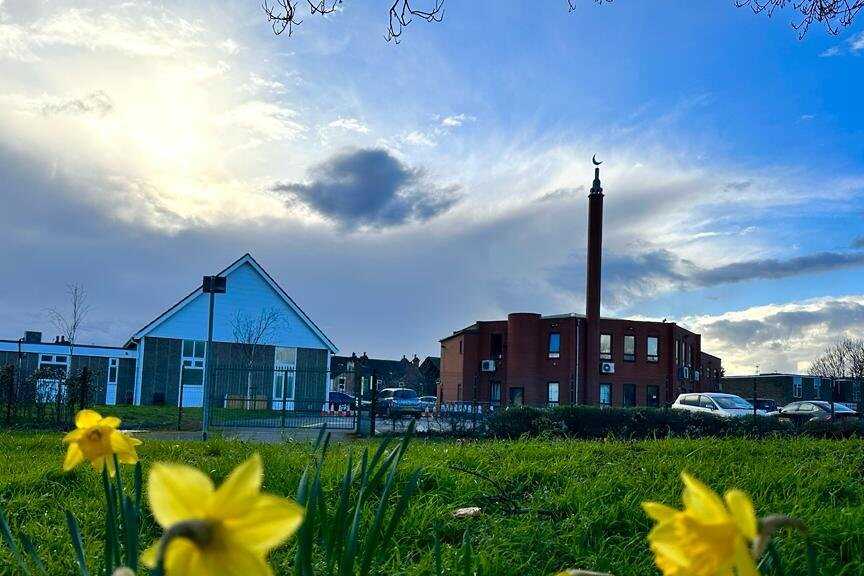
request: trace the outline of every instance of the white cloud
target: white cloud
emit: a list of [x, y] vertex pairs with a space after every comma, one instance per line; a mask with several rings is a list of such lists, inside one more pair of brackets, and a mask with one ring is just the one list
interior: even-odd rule
[[422, 132], [416, 130], [402, 136], [401, 140], [405, 143], [416, 146], [435, 147], [438, 143], [430, 136]]
[[863, 31], [849, 38], [848, 42], [849, 44], [850, 50], [854, 53], [864, 50], [864, 31]]
[[720, 356], [728, 374], [752, 374], [758, 364], [761, 372], [792, 372], [805, 370], [811, 361], [837, 340], [846, 336], [864, 338], [864, 295], [850, 295], [841, 297], [825, 297], [796, 302], [758, 306], [716, 315], [692, 316], [681, 319], [681, 324], [702, 334], [702, 346], [705, 351]]
[[298, 114], [294, 111], [269, 102], [257, 101], [250, 101], [239, 105], [220, 114], [217, 119], [217, 124], [232, 129], [240, 129], [246, 132], [253, 139], [248, 143], [255, 144], [262, 140], [282, 140], [295, 138], [305, 132], [306, 127], [296, 120]]
[[103, 116], [111, 112], [114, 106], [112, 99], [104, 91], [98, 90], [81, 96], [65, 95], [55, 95], [43, 94], [33, 97], [20, 94], [0, 94], [0, 102], [4, 102], [8, 109], [18, 113], [27, 114], [38, 114], [46, 117], [60, 115], [88, 115]]
[[472, 122], [477, 119], [474, 117], [461, 113], [457, 115], [453, 115], [445, 117], [441, 120], [441, 125], [447, 127], [458, 127], [462, 125], [467, 122]]
[[350, 118], [339, 118], [330, 122], [327, 126], [330, 128], [339, 129], [362, 134], [366, 134], [370, 132], [370, 129], [358, 119], [349, 117]]
[[826, 58], [830, 57], [839, 56], [842, 52], [841, 46], [834, 46], [825, 50], [818, 55], [821, 57]]
[[268, 91], [274, 94], [282, 94], [286, 92], [286, 88], [285, 84], [272, 78], [266, 78], [252, 71], [249, 75], [248, 85], [247, 83], [243, 88], [248, 92], [254, 93], [262, 91]]
[[79, 8], [69, 8], [58, 10], [49, 16], [28, 24], [14, 24], [7, 21], [0, 23], [0, 56], [31, 62], [41, 60], [40, 52], [49, 47], [66, 47], [97, 51], [110, 50], [136, 56], [170, 56], [188, 48], [205, 46], [200, 37], [202, 29], [199, 25], [170, 13], [166, 10], [155, 10], [148, 4], [128, 2], [116, 11]]
[[220, 48], [225, 51], [226, 54], [231, 55], [235, 55], [239, 52], [241, 47], [237, 42], [230, 38], [228, 38], [219, 44]]

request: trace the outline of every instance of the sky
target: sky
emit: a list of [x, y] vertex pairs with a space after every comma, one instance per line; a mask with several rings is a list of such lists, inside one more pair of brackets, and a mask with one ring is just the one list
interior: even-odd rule
[[274, 35], [258, 2], [0, 0], [0, 235], [6, 262], [0, 287], [0, 338], [17, 338], [28, 328], [53, 334], [46, 308], [66, 306], [66, 284], [84, 284], [92, 309], [79, 341], [117, 345], [212, 274], [249, 251], [342, 350], [382, 357], [438, 355], [439, 339], [478, 320], [498, 319], [515, 310], [549, 314], [584, 311], [587, 193], [593, 177], [591, 154], [603, 160], [604, 214], [603, 314], [674, 321], [703, 335], [703, 349], [722, 357], [728, 374], [804, 370], [821, 349], [843, 336], [864, 336], [864, 17], [835, 37], [816, 24], [802, 40], [792, 27], [793, 11], [758, 16], [730, 1], [597, 4], [589, 0], [544, 3], [448, 0], [442, 23], [411, 22], [398, 45], [385, 40], [388, 2], [345, 0], [333, 15], [305, 16], [291, 37]]

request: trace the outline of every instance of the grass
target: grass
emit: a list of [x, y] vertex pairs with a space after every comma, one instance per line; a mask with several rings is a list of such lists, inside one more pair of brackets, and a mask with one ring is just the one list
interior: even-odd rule
[[[719, 491], [736, 486], [752, 494], [759, 514], [782, 513], [804, 520], [812, 531], [822, 573], [840, 576], [864, 573], [864, 451], [864, 442], [857, 440], [834, 441], [802, 438], [768, 440], [724, 439], [605, 442], [553, 440], [451, 442], [414, 440], [400, 471], [403, 483], [413, 469], [422, 468], [418, 489], [394, 543], [388, 551], [380, 573], [409, 575], [432, 574], [435, 532], [440, 533], [445, 567], [455, 570], [464, 533], [469, 530], [475, 561], [486, 574], [550, 574], [567, 567], [608, 571], [620, 576], [654, 573], [644, 538], [651, 525], [638, 506], [646, 498], [677, 505], [680, 493], [679, 471], [686, 469]], [[62, 510], [67, 507], [78, 516], [89, 558], [99, 558], [98, 542], [104, 525], [100, 479], [87, 467], [65, 476], [59, 473], [62, 451], [59, 434], [0, 433], [0, 448], [4, 463], [0, 471], [0, 505], [7, 511], [14, 529], [25, 529], [49, 563], [50, 574], [74, 573], [74, 561]], [[209, 442], [145, 442], [140, 451], [145, 466], [159, 459], [193, 464], [219, 480], [253, 451], [260, 451], [265, 463], [265, 490], [292, 496], [312, 447], [299, 444], [263, 445], [216, 440]], [[805, 573], [803, 541], [796, 534], [782, 533], [779, 543], [787, 574]], [[343, 442], [332, 447], [322, 478], [326, 489], [334, 491], [349, 452], [361, 446]], [[294, 548], [288, 544], [271, 557], [277, 574], [289, 574]], [[485, 514], [471, 519], [456, 520], [450, 514], [455, 507], [483, 506]], [[483, 479], [452, 469], [452, 465], [480, 472], [495, 480], [502, 490]], [[0, 548], [0, 574], [9, 574], [10, 556]], [[514, 498], [509, 504], [493, 501], [499, 491]], [[157, 533], [150, 520], [144, 531], [155, 539]]]

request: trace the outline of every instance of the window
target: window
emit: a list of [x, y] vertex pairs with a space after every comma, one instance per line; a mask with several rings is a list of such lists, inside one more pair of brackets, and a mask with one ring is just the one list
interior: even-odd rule
[[118, 378], [118, 366], [119, 358], [109, 358], [108, 381], [109, 385], [113, 384], [116, 385]]
[[674, 350], [675, 362], [676, 365], [680, 365], [679, 347], [680, 343], [678, 339], [676, 339], [675, 342]]
[[347, 380], [345, 376], [340, 376], [338, 379], [338, 390], [340, 391], [344, 391], [346, 387]]
[[460, 339], [459, 344], [459, 354], [463, 354], [463, 340]]
[[699, 406], [703, 408], [714, 410], [716, 407], [714, 403], [710, 397], [702, 395], [700, 398]]
[[659, 338], [655, 336], [648, 336], [646, 343], [646, 358], [648, 362], [658, 362], [659, 358]]
[[687, 394], [680, 400], [680, 404], [690, 406], [699, 406], [699, 394]]
[[557, 405], [559, 402], [559, 382], [549, 382], [547, 385], [547, 403], [550, 405]]
[[612, 399], [612, 393], [611, 384], [605, 383], [599, 384], [599, 403], [606, 406], [611, 405]]
[[625, 335], [624, 338], [623, 354], [623, 358], [625, 362], [631, 362], [635, 361], [636, 351], [636, 337], [633, 335]]
[[858, 382], [854, 382], [852, 388], [852, 400], [855, 402], [859, 402], [861, 398], [861, 384]]
[[494, 403], [500, 403], [501, 399], [501, 386], [500, 382], [491, 382], [490, 385], [491, 386], [490, 393], [490, 401]]
[[508, 389], [509, 395], [509, 399], [510, 403], [516, 405], [520, 405], [524, 404], [524, 388], [520, 387], [512, 387]]
[[792, 389], [792, 398], [803, 398], [803, 393], [802, 376], [793, 376]]
[[609, 334], [600, 334], [600, 360], [612, 360], [612, 336]]
[[685, 350], [686, 354], [685, 359], [685, 365], [690, 366], [692, 365], [692, 348], [690, 344], [685, 344]]
[[623, 384], [623, 406], [637, 406], [636, 392], [636, 388], [635, 384]]
[[498, 333], [491, 335], [490, 350], [492, 359], [499, 359], [503, 357], [503, 335]]
[[548, 345], [548, 358], [560, 358], [560, 333], [554, 332], [549, 334]]
[[646, 391], [646, 402], [647, 406], [652, 407], [659, 407], [659, 386], [655, 385], [648, 385]]
[[813, 387], [816, 398], [820, 398], [821, 396], [821, 379], [822, 378], [817, 377], [813, 378]]

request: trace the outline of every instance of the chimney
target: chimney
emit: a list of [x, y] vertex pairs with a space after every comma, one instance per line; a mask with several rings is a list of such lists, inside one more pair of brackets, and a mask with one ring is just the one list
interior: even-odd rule
[[414, 354], [412, 359], [411, 362], [415, 367], [419, 367], [420, 363], [420, 361], [417, 355], [415, 354]]
[[586, 292], [585, 381], [586, 388], [580, 397], [587, 403], [596, 402], [599, 398], [599, 379], [600, 357], [599, 351], [600, 329], [601, 277], [603, 202], [604, 195], [600, 180], [600, 163], [594, 157], [592, 161], [595, 166], [595, 174], [593, 184], [589, 195], [588, 222]]

